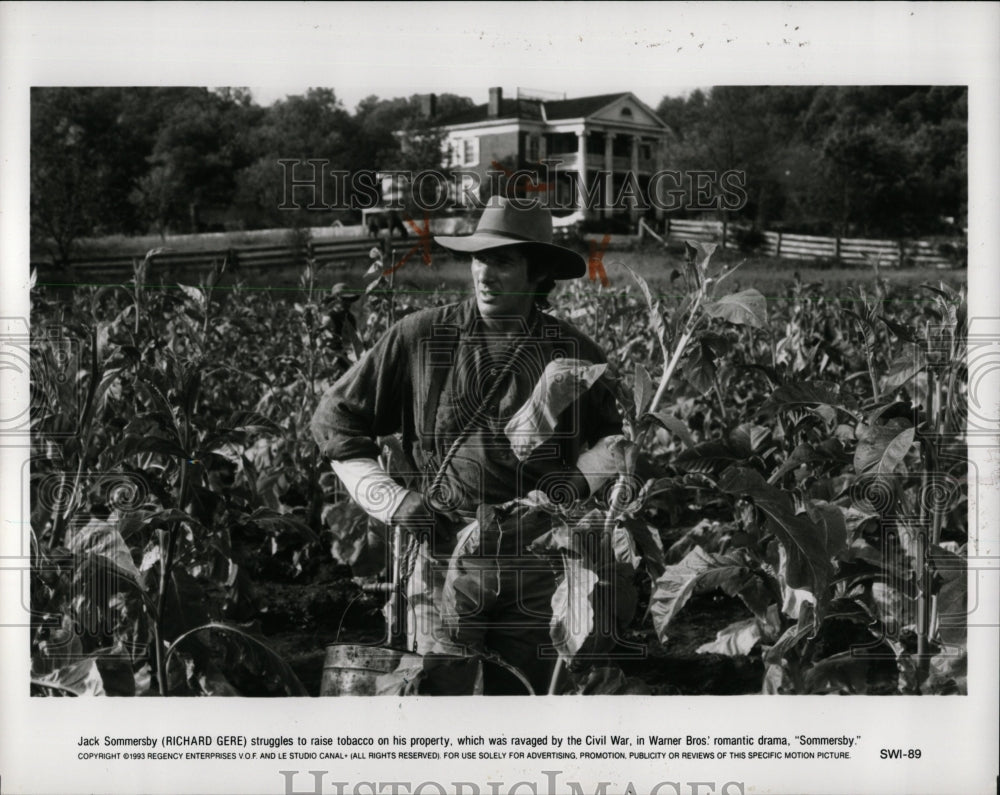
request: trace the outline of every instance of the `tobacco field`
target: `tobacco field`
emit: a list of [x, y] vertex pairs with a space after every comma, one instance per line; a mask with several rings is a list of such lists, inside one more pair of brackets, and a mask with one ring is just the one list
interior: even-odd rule
[[[625, 424], [618, 476], [595, 496], [553, 502], [533, 492], [523, 508], [550, 514], [554, 529], [533, 544], [559, 577], [552, 626], [564, 694], [964, 694], [968, 485], [965, 441], [967, 396], [965, 287], [953, 278], [917, 285], [864, 274], [847, 290], [790, 276], [768, 294], [706, 244], [680, 252], [660, 251], [664, 278], [654, 283], [630, 269], [628, 252], [607, 263], [610, 284], [584, 278], [558, 289], [553, 308], [604, 348]], [[417, 292], [400, 289], [373, 251], [373, 267], [346, 277], [307, 262], [294, 289], [244, 289], [224, 267], [185, 281], [154, 283], [147, 255], [124, 285], [32, 287], [30, 524], [32, 692], [38, 695], [318, 695], [324, 647], [334, 641], [379, 644], [385, 635], [381, 595], [361, 587], [385, 579], [387, 530], [346, 499], [309, 434], [309, 420], [321, 395], [393, 321], [421, 307], [464, 298], [448, 290]], [[616, 625], [600, 630], [594, 619], [611, 611]]]

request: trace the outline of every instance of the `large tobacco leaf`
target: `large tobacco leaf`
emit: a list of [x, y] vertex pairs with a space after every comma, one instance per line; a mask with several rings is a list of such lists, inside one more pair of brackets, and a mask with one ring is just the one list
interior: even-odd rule
[[767, 601], [762, 584], [743, 559], [734, 555], [710, 554], [697, 545], [677, 565], [667, 566], [655, 583], [651, 597], [650, 606], [654, 627], [661, 642], [667, 642], [670, 625], [694, 594], [719, 589], [730, 595], [740, 597], [754, 613], [763, 617], [766, 613]]
[[749, 655], [752, 650], [764, 637], [764, 631], [758, 618], [752, 617], [734, 622], [717, 632], [715, 640], [711, 642], [703, 644], [695, 650], [699, 653], [709, 653], [720, 654], [733, 657]]
[[570, 405], [594, 385], [607, 368], [607, 364], [596, 364], [583, 360], [567, 358], [549, 362], [527, 401], [515, 413], [506, 424], [504, 430], [514, 452], [521, 461], [525, 460], [536, 448], [550, 439], [556, 428], [559, 416]]
[[781, 385], [764, 401], [758, 412], [758, 416], [766, 418], [772, 416], [778, 412], [794, 408], [814, 408], [820, 406], [828, 406], [835, 409], [853, 406], [853, 400], [841, 393], [840, 385], [834, 382], [822, 381], [791, 382]]
[[743, 467], [734, 467], [725, 471], [720, 478], [719, 488], [726, 493], [751, 499], [766, 518], [767, 527], [775, 536], [787, 554], [787, 565], [782, 574], [786, 586], [808, 590], [821, 601], [833, 573], [833, 557], [846, 546], [846, 526], [839, 510], [820, 501], [812, 501], [805, 514], [796, 513], [792, 495], [770, 484], [755, 470]]
[[909, 420], [899, 417], [895, 417], [882, 424], [867, 425], [862, 431], [859, 437], [854, 457], [855, 472], [859, 475], [867, 474], [886, 475], [906, 472], [904, 460], [915, 439], [915, 429]]
[[704, 305], [704, 310], [710, 317], [719, 318], [736, 325], [745, 325], [764, 330], [767, 326], [767, 306], [765, 297], [757, 290], [752, 288], [728, 295]]
[[593, 632], [595, 615], [591, 597], [598, 582], [598, 575], [593, 571], [579, 558], [563, 556], [564, 574], [551, 598], [552, 614], [550, 629], [550, 635], [560, 656], [570, 661], [574, 659]]

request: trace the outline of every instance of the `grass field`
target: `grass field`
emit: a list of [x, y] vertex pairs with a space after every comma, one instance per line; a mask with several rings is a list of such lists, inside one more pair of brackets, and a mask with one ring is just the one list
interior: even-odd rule
[[[769, 298], [782, 299], [797, 273], [805, 283], [818, 283], [828, 297], [847, 296], [847, 288], [874, 281], [875, 273], [870, 267], [845, 267], [833, 264], [741, 254], [730, 250], [719, 250], [712, 261], [730, 266], [746, 261], [731, 278], [731, 291], [753, 287]], [[80, 258], [129, 254], [140, 257], [148, 250], [161, 247], [182, 251], [290, 243], [291, 230], [274, 229], [188, 235], [128, 237], [114, 236], [79, 241]], [[633, 285], [624, 264], [641, 275], [665, 298], [677, 293], [677, 285], [670, 280], [672, 271], [683, 270], [684, 244], [673, 240], [667, 250], [649, 240], [644, 244], [629, 243], [616, 237], [602, 259], [613, 291]], [[467, 260], [457, 258], [435, 246], [430, 267], [424, 265], [415, 237], [415, 248], [404, 266], [394, 275], [396, 291], [416, 293], [451, 292], [458, 299], [470, 293]], [[298, 288], [301, 268], [285, 268], [267, 271], [248, 269], [224, 277], [220, 285], [223, 290], [241, 285], [251, 289], [274, 289], [283, 293]], [[899, 286], [942, 281], [956, 287], [967, 283], [967, 271], [926, 268], [881, 268], [880, 276]], [[364, 259], [326, 264], [318, 274], [321, 287], [343, 282], [350, 288], [363, 289], [369, 280], [363, 277], [369, 263]], [[359, 235], [361, 227], [325, 227], [309, 229], [313, 240]], [[171, 271], [150, 275], [153, 282], [199, 282], [200, 272]], [[588, 256], [582, 242], [577, 241], [576, 248]]]
[[[116, 235], [82, 239], [76, 242], [77, 257], [84, 259], [105, 256], [132, 255], [141, 256], [148, 250], [162, 247], [181, 252], [234, 247], [276, 245], [286, 244], [296, 235], [293, 229], [264, 229], [254, 230], [202, 233], [198, 234], [160, 236], [155, 234], [139, 236]], [[360, 226], [336, 226], [310, 228], [309, 233], [314, 240], [324, 240], [333, 238], [362, 236], [366, 231]], [[32, 259], [43, 259], [46, 252], [32, 250]]]
[[[849, 298], [847, 288], [874, 282], [875, 272], [869, 268], [825, 267], [793, 260], [764, 257], [745, 257], [730, 251], [723, 251], [712, 258], [715, 263], [731, 266], [743, 261], [743, 265], [730, 278], [730, 291], [754, 287], [769, 298], [782, 301], [797, 272], [804, 283], [818, 283], [827, 296]], [[625, 265], [644, 277], [662, 297], [677, 295], [681, 282], [671, 282], [671, 273], [676, 269], [683, 270], [683, 253], [647, 247], [641, 249], [608, 251], [602, 259], [612, 290], [635, 289]], [[412, 293], [451, 292], [459, 299], [471, 294], [467, 259], [457, 258], [436, 249], [429, 267], [424, 265], [418, 250], [394, 275], [396, 291]], [[926, 282], [934, 284], [941, 280], [957, 288], [967, 282], [966, 270], [939, 270], [931, 268], [890, 269], [882, 268], [880, 275], [892, 284], [914, 286]], [[319, 271], [318, 283], [326, 287], [342, 282], [352, 289], [363, 289], [370, 279], [364, 278], [367, 262], [329, 264]], [[297, 268], [269, 272], [245, 271], [237, 278], [247, 286], [256, 289], [272, 288], [284, 291], [297, 286], [300, 272]], [[231, 285], [236, 282], [231, 276], [222, 283]], [[594, 281], [593, 290], [600, 291], [600, 286]], [[553, 297], [558, 300], [559, 287]]]

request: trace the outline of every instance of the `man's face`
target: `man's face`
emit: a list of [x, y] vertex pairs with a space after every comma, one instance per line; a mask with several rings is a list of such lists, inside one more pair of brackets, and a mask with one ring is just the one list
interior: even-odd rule
[[517, 316], [527, 316], [534, 300], [534, 293], [538, 285], [538, 280], [530, 280], [528, 261], [524, 253], [514, 248], [502, 248], [473, 254], [471, 269], [475, 293], [480, 314], [485, 318], [495, 318]]

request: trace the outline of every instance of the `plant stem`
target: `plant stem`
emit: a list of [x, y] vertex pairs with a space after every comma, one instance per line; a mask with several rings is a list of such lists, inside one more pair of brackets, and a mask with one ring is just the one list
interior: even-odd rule
[[556, 695], [558, 690], [558, 686], [565, 664], [563, 657], [560, 656], [556, 661], [548, 690], [548, 695]]
[[[928, 385], [931, 392], [931, 414], [929, 419], [936, 435], [940, 435], [947, 424], [942, 417], [942, 386], [941, 379], [937, 377], [933, 369], [928, 369]], [[926, 626], [928, 639], [935, 638], [938, 622], [936, 598], [931, 592], [930, 571], [925, 576], [927, 586], [928, 618]], [[931, 505], [929, 545], [935, 546], [939, 543], [943, 520], [943, 510], [938, 500], [934, 500]], [[932, 441], [926, 439], [923, 443], [927, 448], [928, 458], [934, 473], [940, 472], [940, 463], [937, 450]]]
[[53, 539], [54, 543], [64, 542], [63, 533], [65, 527], [68, 531], [68, 520], [76, 509], [83, 467], [89, 449], [93, 425], [94, 403], [101, 376], [101, 371], [99, 365], [97, 348], [98, 344], [96, 325], [90, 339], [91, 349], [91, 366], [90, 379], [83, 408], [79, 415], [80, 429], [79, 435], [80, 449], [78, 456], [78, 462], [71, 492], [64, 512], [61, 528], [54, 528]]
[[[160, 540], [161, 563], [156, 612], [154, 619], [154, 640], [156, 644], [156, 661], [158, 688], [161, 696], [167, 696], [166, 661], [163, 645], [166, 597], [174, 560], [176, 546], [180, 528], [180, 522], [173, 522], [166, 533], [167, 537], [164, 550], [163, 536]], [[181, 458], [181, 465], [178, 506], [179, 510], [183, 511], [187, 501], [188, 479], [188, 461]], [[185, 432], [185, 444], [187, 444], [189, 433]]]
[[158, 694], [165, 697], [167, 693], [167, 683], [166, 668], [162, 638], [168, 576], [167, 567], [171, 542], [168, 535], [165, 543], [162, 529], [159, 533], [159, 542], [161, 551], [160, 574], [156, 607], [156, 613], [153, 618], [154, 655], [157, 677]]
[[714, 391], [717, 397], [723, 426], [728, 426], [728, 420], [722, 393], [717, 372], [714, 381]]
[[867, 337], [866, 335], [865, 347], [867, 364], [873, 399], [878, 397], [877, 379], [875, 373], [873, 353], [872, 347], [868, 345]]
[[[927, 564], [927, 553], [928, 543], [932, 540], [928, 536], [927, 506], [929, 477], [935, 464], [935, 460], [929, 439], [921, 439], [922, 474], [921, 481], [919, 523], [915, 536], [916, 550], [915, 570], [918, 588], [916, 625], [917, 643], [917, 667], [918, 681], [922, 681], [926, 675], [929, 664], [928, 653], [928, 635], [930, 627], [931, 599], [932, 601], [930, 574]], [[931, 536], [934, 532], [932, 527]]]
[[[926, 525], [926, 513], [925, 506], [921, 505], [920, 521], [915, 534], [916, 553], [915, 568], [918, 589], [916, 622], [918, 669], [922, 669], [926, 660], [927, 646], [927, 625], [929, 594], [926, 585], [926, 560], [925, 556], [926, 536], [924, 529]], [[926, 470], [922, 475], [921, 483], [922, 495], [926, 493], [927, 475]]]
[[[64, 528], [66, 521], [60, 502], [57, 500], [54, 504], [52, 509], [53, 521], [51, 544], [52, 548], [62, 545], [63, 541]], [[67, 475], [64, 471], [60, 475], [60, 481], [59, 490], [55, 493], [62, 494], [65, 487]]]
[[[694, 332], [694, 324], [691, 324], [682, 335], [676, 347], [670, 360], [665, 367], [664, 372], [652, 401], [648, 410], [650, 413], [654, 413], [665, 392], [670, 380], [683, 353]], [[700, 304], [700, 297], [692, 309], [692, 317]]]
[[57, 535], [55, 527], [53, 537], [53, 543], [65, 544], [69, 539], [63, 536], [68, 536], [69, 523], [69, 519], [75, 511], [80, 482], [82, 477], [83, 459], [83, 454], [81, 453], [74, 478], [72, 488], [65, 509], [61, 514], [61, 520]]

